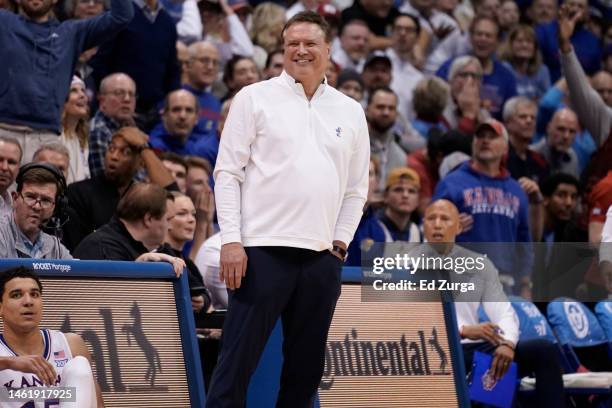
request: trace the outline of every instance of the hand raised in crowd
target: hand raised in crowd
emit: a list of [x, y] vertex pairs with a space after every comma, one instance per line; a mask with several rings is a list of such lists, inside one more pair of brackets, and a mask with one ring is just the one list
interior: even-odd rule
[[149, 136], [136, 127], [130, 127], [124, 127], [119, 130], [119, 132], [125, 140], [127, 144], [133, 147], [139, 147], [145, 145], [149, 140]]
[[138, 262], [166, 262], [171, 264], [175, 273], [177, 277], [180, 277], [183, 271], [186, 267], [185, 261], [178, 257], [174, 257], [163, 253], [153, 252], [149, 252], [139, 256], [135, 261]]
[[477, 81], [473, 77], [468, 77], [457, 97], [457, 104], [461, 112], [462, 116], [472, 119], [477, 119], [481, 106], [480, 89]]
[[224, 282], [228, 288], [232, 290], [240, 287], [242, 278], [245, 276], [247, 264], [247, 255], [241, 243], [234, 242], [225, 244], [221, 247], [220, 260], [220, 280]]
[[517, 180], [520, 186], [529, 198], [530, 203], [540, 203], [543, 198], [538, 185], [535, 181], [527, 177], [522, 177]]
[[433, 28], [433, 32], [436, 37], [441, 41], [445, 38], [456, 29], [453, 25], [448, 24], [446, 25], [441, 25], [437, 28]]
[[575, 28], [576, 24], [582, 17], [582, 11], [571, 7], [566, 3], [560, 7], [558, 15], [558, 21], [559, 27], [558, 31], [559, 45], [562, 52], [567, 54], [571, 49], [571, 45], [570, 40]]
[[459, 216], [459, 221], [461, 228], [461, 232], [465, 232], [470, 231], [472, 227], [474, 222], [473, 216], [467, 213], [461, 213]]
[[214, 217], [215, 205], [214, 194], [212, 190], [207, 186], [199, 192], [196, 197], [195, 203], [196, 215], [196, 220], [199, 225], [204, 223], [211, 224]]
[[494, 351], [493, 355], [494, 357], [491, 364], [491, 369], [493, 373], [494, 378], [498, 380], [502, 378], [509, 369], [510, 365], [514, 358], [514, 350], [510, 346], [506, 344], [502, 344]]
[[56, 373], [54, 368], [51, 363], [45, 359], [40, 355], [28, 355], [22, 356], [10, 357], [8, 367], [13, 370], [28, 373], [32, 373], [38, 377], [44, 384], [50, 386], [55, 385], [56, 377]]
[[222, 10], [225, 14], [227, 16], [234, 14], [234, 10], [230, 7], [227, 0], [219, 0], [219, 4]]
[[483, 340], [487, 341], [493, 345], [496, 346], [500, 345], [504, 340], [500, 333], [501, 331], [498, 325], [491, 322], [486, 322], [476, 325], [469, 325], [463, 326], [461, 331], [462, 337], [472, 340]]

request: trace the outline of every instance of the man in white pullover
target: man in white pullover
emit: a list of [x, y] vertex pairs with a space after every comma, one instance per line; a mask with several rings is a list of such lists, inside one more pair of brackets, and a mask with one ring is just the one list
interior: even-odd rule
[[278, 77], [245, 87], [235, 96], [223, 131], [214, 175], [218, 217], [221, 230], [221, 277], [233, 291], [223, 331], [222, 349], [207, 397], [207, 407], [244, 407], [247, 387], [268, 338], [278, 318], [282, 318], [284, 341], [284, 359], [277, 407], [311, 407], [323, 372], [326, 340], [336, 302], [340, 294], [341, 270], [347, 247], [358, 225], [366, 199], [368, 187], [369, 141], [366, 120], [361, 105], [327, 85], [324, 75], [330, 55], [330, 37], [328, 24], [316, 13], [306, 11], [297, 14], [287, 22], [283, 31], [284, 51], [284, 72]]

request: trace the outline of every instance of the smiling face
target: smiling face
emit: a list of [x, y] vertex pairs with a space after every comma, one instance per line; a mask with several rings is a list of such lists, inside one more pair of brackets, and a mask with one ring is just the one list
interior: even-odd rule
[[519, 32], [516, 36], [511, 42], [511, 50], [514, 57], [526, 60], [533, 58], [535, 51], [535, 39], [528, 35], [524, 32]]
[[482, 60], [491, 57], [497, 47], [498, 26], [493, 21], [489, 20], [482, 20], [475, 24], [470, 34], [470, 39], [472, 44], [474, 56]]
[[88, 105], [89, 101], [84, 86], [80, 83], [75, 82], [71, 85], [69, 94], [67, 100], [64, 105], [64, 110], [67, 116], [71, 117], [76, 119], [87, 118], [89, 113], [89, 107]]
[[28, 278], [16, 277], [6, 282], [0, 305], [0, 316], [2, 317], [5, 330], [8, 328], [13, 332], [23, 333], [31, 331], [38, 328], [42, 315], [43, 306], [42, 301], [42, 293], [38, 284], [34, 279]]
[[305, 22], [298, 22], [288, 27], [284, 34], [284, 66], [287, 73], [297, 81], [304, 83], [320, 82], [324, 77], [330, 56], [330, 46], [326, 41], [324, 32], [317, 24]]

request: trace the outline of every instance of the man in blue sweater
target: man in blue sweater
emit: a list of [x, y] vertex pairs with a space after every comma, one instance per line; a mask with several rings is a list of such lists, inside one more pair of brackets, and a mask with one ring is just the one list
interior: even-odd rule
[[198, 105], [196, 97], [190, 92], [186, 90], [177, 90], [170, 93], [167, 97], [162, 113], [162, 122], [151, 131], [150, 138], [150, 143], [153, 149], [165, 152], [171, 152], [181, 155], [198, 155], [196, 147], [199, 141], [205, 138], [216, 138], [215, 134], [204, 135], [197, 132], [196, 124], [198, 117]]
[[185, 81], [182, 87], [194, 94], [198, 100], [199, 107], [198, 122], [196, 129], [198, 133], [208, 133], [212, 135], [216, 133], [221, 107], [219, 99], [214, 96], [210, 90], [211, 85], [217, 78], [219, 72], [220, 60], [219, 52], [216, 46], [210, 42], [202, 41], [191, 44], [188, 48], [188, 59], [185, 68]]
[[149, 132], [159, 120], [159, 106], [168, 92], [180, 88], [180, 66], [178, 62], [176, 50], [177, 33], [175, 24], [171, 17], [161, 6], [157, 0], [132, 0], [134, 16], [128, 27], [112, 40], [104, 43], [90, 62], [90, 66], [94, 69], [93, 76], [97, 84], [105, 77], [114, 72], [122, 72], [130, 76], [135, 81], [139, 96], [136, 103], [136, 123], [144, 132]]
[[41, 144], [57, 141], [57, 137], [61, 132], [60, 118], [62, 108], [69, 92], [74, 69], [79, 56], [84, 50], [95, 47], [115, 34], [127, 25], [133, 17], [133, 11], [128, 0], [111, 0], [111, 10], [91, 19], [79, 20], [69, 20], [61, 23], [52, 16], [52, 8], [58, 0], [21, 0], [23, 15], [18, 15], [0, 9], [0, 135], [17, 139], [22, 147], [22, 164], [31, 161], [32, 156]]
[[[488, 119], [476, 128], [472, 146], [472, 160], [462, 165], [439, 182], [433, 195], [432, 201], [444, 198], [454, 203], [461, 213], [462, 233], [457, 236], [457, 242], [470, 243], [496, 243], [531, 242], [528, 221], [528, 197], [517, 181], [511, 178], [507, 170], [502, 167], [502, 159], [508, 151], [508, 133], [501, 123], [493, 119]], [[513, 245], [508, 244], [502, 245], [489, 244], [475, 248], [487, 253], [500, 272], [514, 279], [514, 284], [508, 284], [525, 296], [530, 296], [530, 274], [534, 256], [525, 245], [518, 245], [517, 251], [522, 252], [521, 256], [512, 254]]]
[[[588, 0], [573, 0], [566, 3], [567, 14], [575, 21], [576, 25], [575, 30], [571, 33], [570, 41], [573, 48], [579, 61], [587, 75], [591, 75], [597, 72], [601, 66], [602, 49], [599, 38], [586, 27], [586, 22], [588, 19]], [[559, 22], [556, 20], [551, 22], [538, 25], [535, 29], [538, 42], [543, 59], [543, 61], [549, 68], [552, 83], [556, 82], [562, 75], [561, 68], [559, 44], [558, 36], [559, 32]]]

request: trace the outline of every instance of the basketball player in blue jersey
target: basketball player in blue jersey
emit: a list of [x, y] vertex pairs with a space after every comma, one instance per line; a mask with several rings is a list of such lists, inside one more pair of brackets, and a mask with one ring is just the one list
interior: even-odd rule
[[87, 408], [102, 407], [103, 403], [99, 387], [94, 379], [90, 364], [91, 356], [82, 338], [78, 334], [60, 332], [55, 330], [43, 329], [39, 327], [43, 309], [42, 294], [42, 285], [38, 276], [32, 270], [22, 267], [8, 269], [0, 275], [0, 315], [3, 321], [3, 330], [0, 336], [0, 387], [19, 389], [30, 387], [57, 386], [62, 387], [74, 387], [76, 391], [76, 402], [52, 401], [9, 402], [1, 401], [0, 406], [8, 408], [62, 407]]

